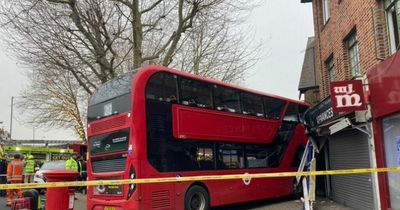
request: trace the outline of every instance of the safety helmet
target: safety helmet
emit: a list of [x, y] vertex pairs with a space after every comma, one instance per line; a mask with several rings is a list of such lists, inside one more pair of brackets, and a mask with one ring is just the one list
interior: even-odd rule
[[28, 155], [27, 159], [28, 158], [29, 159], [33, 159], [34, 158], [33, 155]]

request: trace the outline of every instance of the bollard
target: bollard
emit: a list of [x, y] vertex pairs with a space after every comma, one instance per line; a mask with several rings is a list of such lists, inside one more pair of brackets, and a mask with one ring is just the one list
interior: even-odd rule
[[[74, 208], [74, 197], [75, 195], [74, 188], [63, 187], [61, 188], [48, 188], [46, 192], [46, 201], [45, 208], [50, 210], [54, 209], [61, 210], [70, 210]], [[76, 181], [76, 177], [80, 174], [74, 171], [68, 170], [53, 170], [44, 173], [45, 178], [49, 182], [61, 182]]]

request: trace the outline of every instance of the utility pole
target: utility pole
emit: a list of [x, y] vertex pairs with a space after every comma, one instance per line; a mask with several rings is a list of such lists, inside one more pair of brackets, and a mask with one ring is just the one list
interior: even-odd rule
[[12, 139], [12, 128], [13, 114], [13, 101], [14, 97], [12, 95], [11, 100], [11, 111], [10, 116], [11, 114], [10, 119], [10, 139]]

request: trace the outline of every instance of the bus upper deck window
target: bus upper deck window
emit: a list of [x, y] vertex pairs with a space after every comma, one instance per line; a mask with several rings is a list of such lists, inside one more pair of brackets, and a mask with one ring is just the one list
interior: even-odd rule
[[242, 99], [241, 97], [242, 103], [243, 114], [256, 116], [261, 117], [265, 116], [264, 115], [263, 104], [262, 98], [259, 96], [254, 94], [246, 93], [242, 93]]
[[217, 110], [230, 112], [239, 113], [241, 112], [240, 105], [240, 101], [239, 92], [233, 89], [217, 86], [215, 86], [214, 91], [214, 96], [215, 106]]
[[161, 72], [156, 74], [152, 76], [148, 83], [146, 93], [146, 98], [148, 99], [166, 102], [173, 103], [177, 102], [177, 89], [176, 76], [168, 73]]
[[206, 83], [184, 78], [183, 77], [180, 81], [180, 100], [181, 104], [186, 105], [204, 108], [212, 108], [212, 94], [210, 85]]

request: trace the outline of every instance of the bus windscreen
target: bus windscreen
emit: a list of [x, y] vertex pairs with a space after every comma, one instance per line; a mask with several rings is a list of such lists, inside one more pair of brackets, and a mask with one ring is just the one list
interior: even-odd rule
[[88, 122], [108, 116], [130, 111], [131, 107], [131, 83], [136, 71], [134, 71], [123, 75], [102, 85], [92, 96], [89, 102], [88, 113]]

